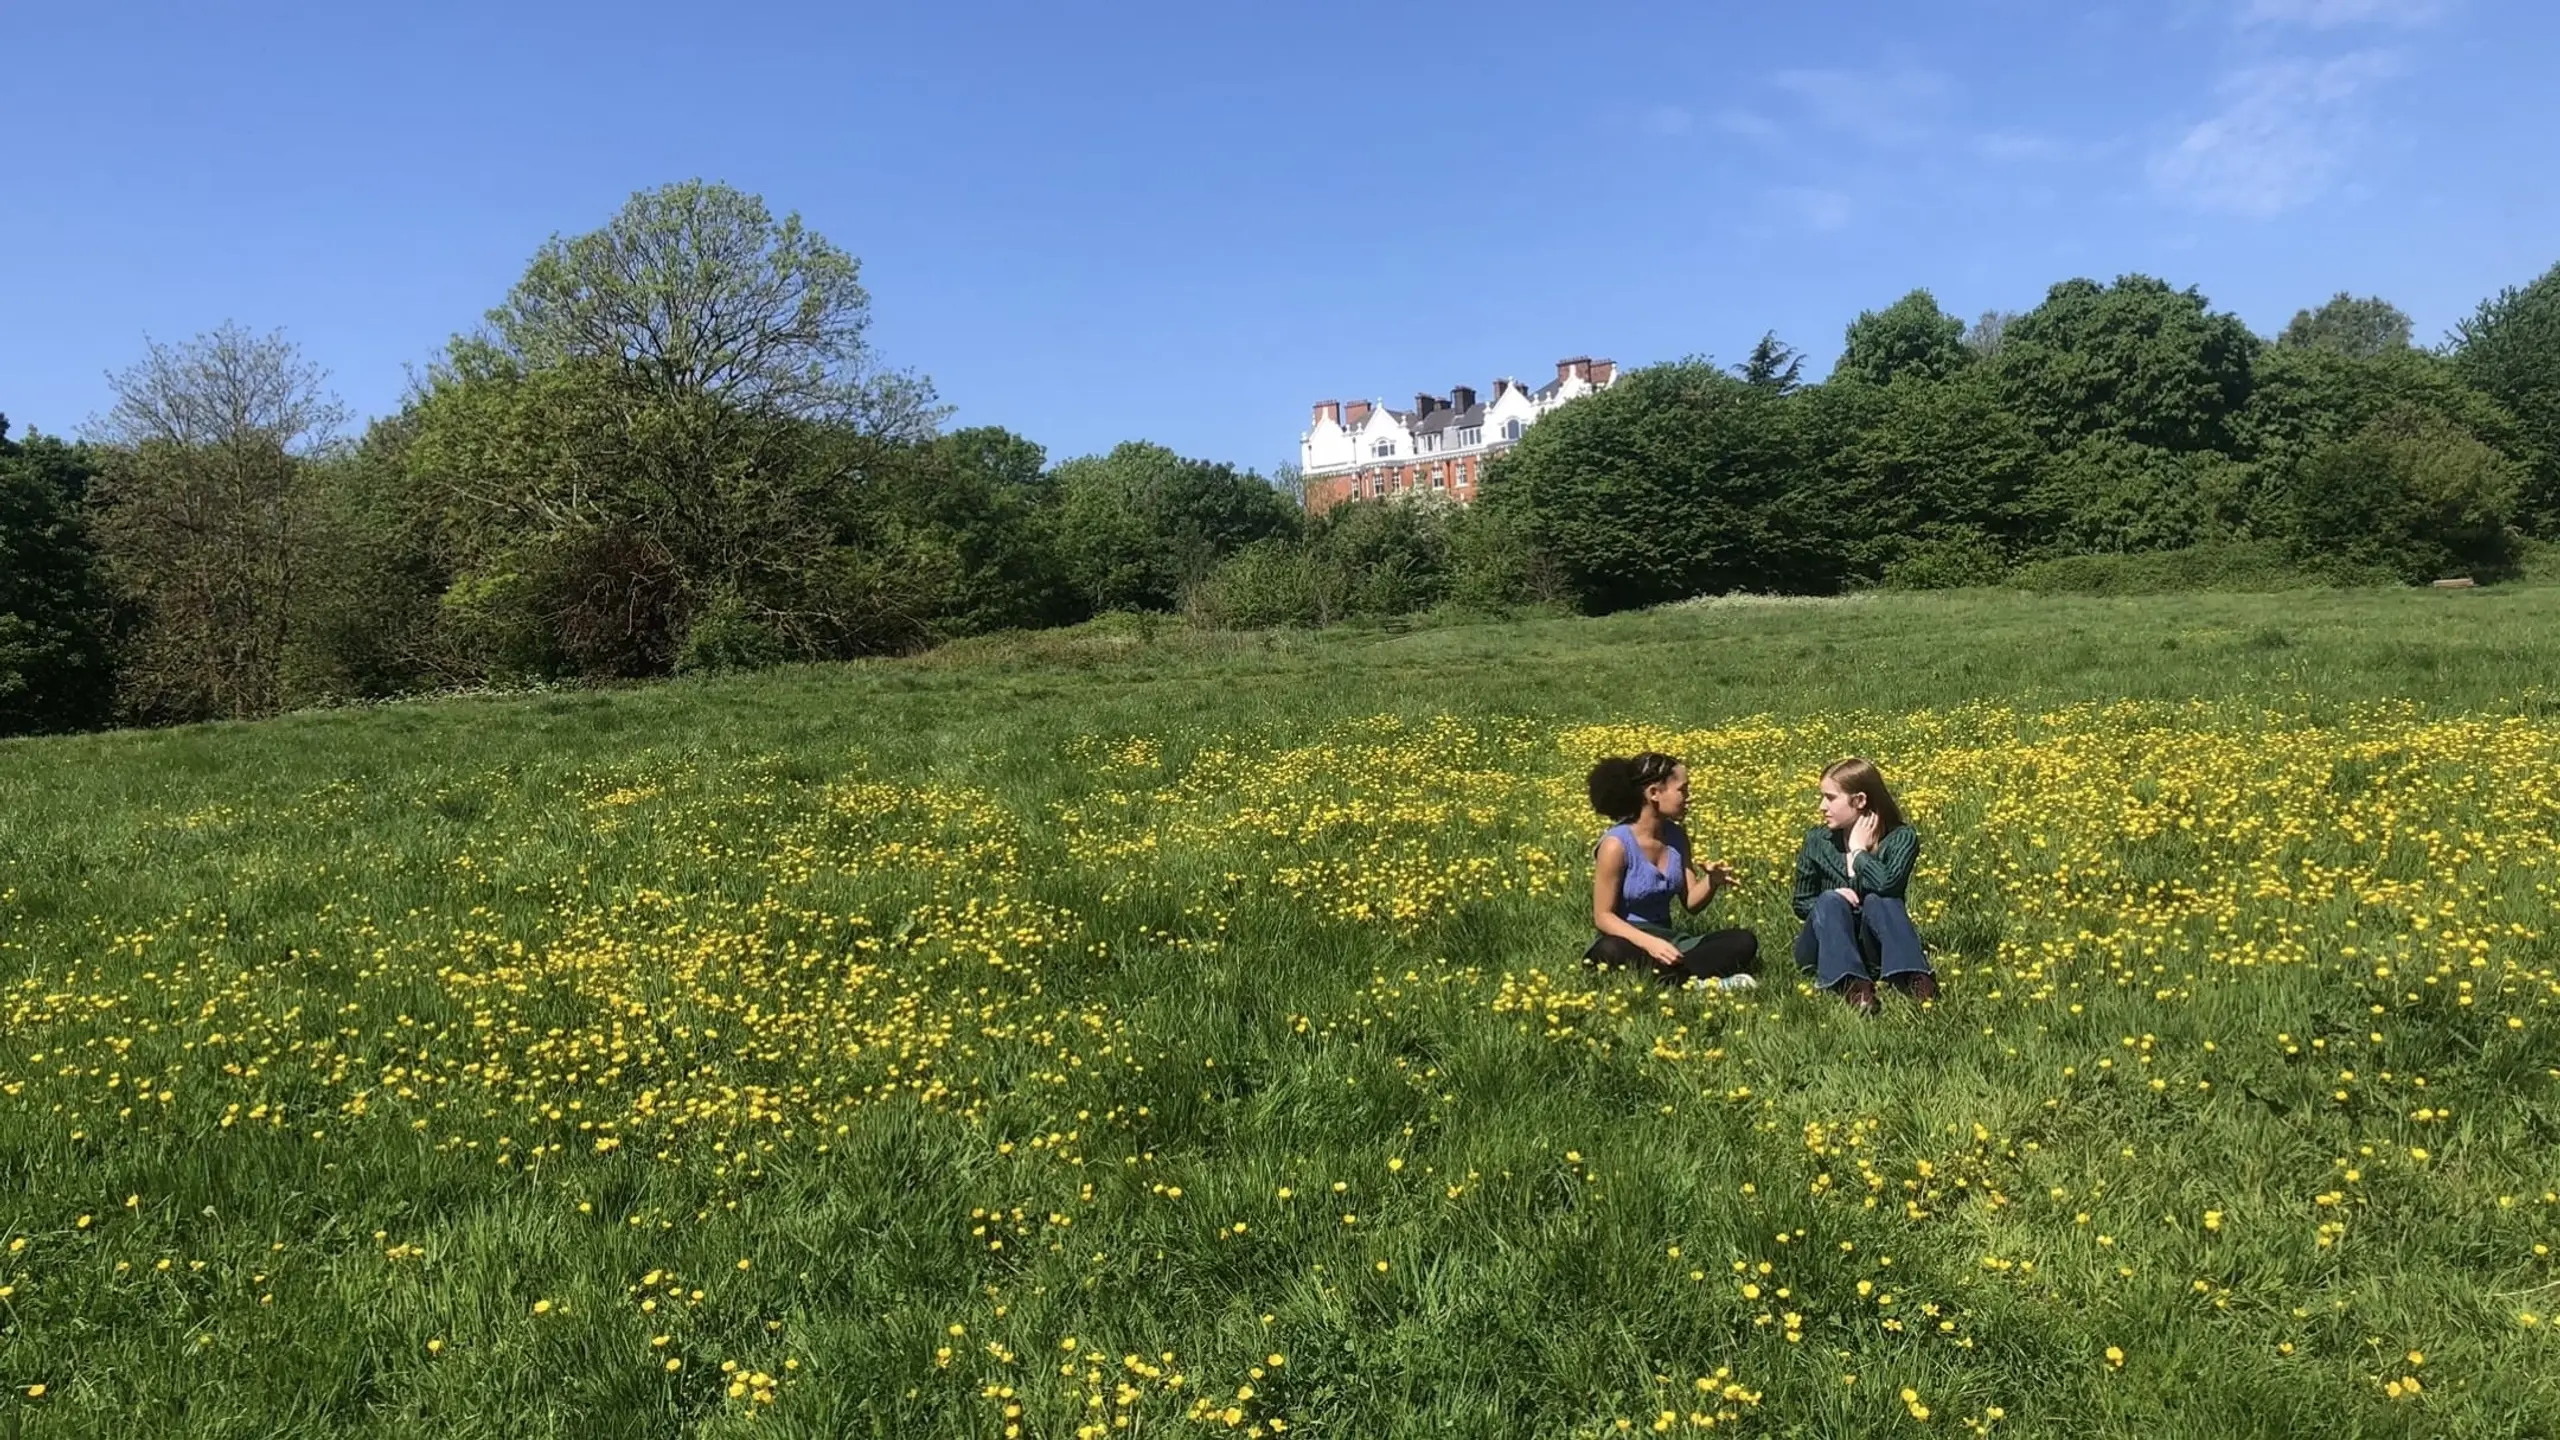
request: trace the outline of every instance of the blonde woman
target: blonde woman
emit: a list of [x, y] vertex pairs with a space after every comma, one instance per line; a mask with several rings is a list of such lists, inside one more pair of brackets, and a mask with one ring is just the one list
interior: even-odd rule
[[1877, 766], [1863, 757], [1839, 760], [1821, 772], [1820, 824], [1807, 832], [1797, 861], [1792, 904], [1803, 925], [1793, 947], [1797, 965], [1863, 1015], [1878, 1011], [1877, 977], [1921, 1003], [1936, 999], [1939, 989], [1907, 909], [1907, 887], [1920, 849], [1919, 833], [1908, 824]]

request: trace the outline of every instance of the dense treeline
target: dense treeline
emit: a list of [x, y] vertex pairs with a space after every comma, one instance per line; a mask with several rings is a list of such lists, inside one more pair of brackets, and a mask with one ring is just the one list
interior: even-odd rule
[[1361, 501], [1312, 517], [1264, 477], [1141, 442], [1053, 465], [1037, 445], [996, 427], [946, 431], [929, 382], [884, 364], [868, 343], [869, 305], [854, 258], [748, 195], [696, 181], [639, 194], [600, 231], [548, 242], [485, 322], [452, 340], [397, 412], [354, 433], [317, 373], [282, 339], [233, 327], [146, 354], [114, 379], [115, 407], [79, 444], [0, 428], [0, 734], [265, 714], [296, 705], [476, 685], [619, 679], [910, 651], [951, 637], [1074, 623], [1108, 611], [1185, 611], [1196, 624], [1269, 627], [1543, 603], [1600, 611], [1731, 590], [1824, 594], [1866, 585], [2087, 584], [2074, 565], [2180, 580], [2269, 567], [2336, 582], [2502, 576], [2532, 539], [2560, 539], [2560, 269], [2488, 300], [2435, 352], [2412, 347], [2408, 317], [2382, 301], [2338, 295], [2266, 342], [2197, 295], [2145, 277], [2057, 285], [2036, 309], [1963, 324], [1922, 291], [1855, 319], [1831, 377], [1803, 384], [1801, 356], [1770, 334], [1730, 373], [1698, 360], [1653, 367], [1554, 413], [1491, 466], [1477, 506]]
[[398, 412], [348, 436], [344, 412], [286, 340], [233, 327], [164, 347], [114, 378], [115, 407], [79, 444], [0, 431], [0, 734], [266, 714], [297, 705], [476, 685], [627, 678], [909, 651], [952, 636], [1072, 623], [1108, 609], [1170, 608], [1239, 548], [1299, 531], [1299, 507], [1264, 478], [1141, 443], [1052, 466], [1038, 445], [998, 428], [943, 431], [928, 382], [884, 365], [868, 343], [869, 303], [853, 258], [751, 196], [698, 181], [640, 193], [600, 231], [547, 243], [486, 322], [451, 341]]
[[1492, 466], [1472, 511], [1365, 502], [1330, 512], [1296, 544], [1243, 551], [1212, 580], [1207, 609], [1233, 624], [1304, 623], [1465, 600], [1561, 599], [1585, 610], [1609, 610], [1735, 590], [1820, 595], [1868, 585], [2176, 583], [2232, 575], [2342, 584], [2502, 578], [2534, 539], [2560, 539], [2560, 267], [2490, 299], [2436, 352], [2412, 347], [2408, 318], [2385, 302], [2342, 295], [2299, 314], [2271, 344], [2197, 294], [2145, 276], [2057, 284], [2035, 310], [1964, 324], [1922, 290], [1852, 321], [1830, 378], [1803, 385], [1800, 357], [1771, 335], [1730, 372], [1696, 360], [1635, 371], [1610, 390], [1556, 411]]

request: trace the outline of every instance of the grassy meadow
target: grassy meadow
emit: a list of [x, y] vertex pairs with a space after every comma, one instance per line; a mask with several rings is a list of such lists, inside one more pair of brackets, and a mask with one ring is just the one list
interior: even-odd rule
[[[1700, 604], [1610, 619], [1279, 636], [1096, 629], [960, 646], [920, 659], [637, 689], [454, 700], [169, 731], [0, 744], [0, 1436], [1597, 1437], [1615, 1435], [2560, 1435], [2560, 843], [2560, 588], [2081, 599], [1973, 594]], [[1694, 836], [1746, 881], [1708, 920], [1753, 925], [1777, 971], [1756, 994], [1672, 994], [1586, 972], [1590, 760], [1649, 744], [1691, 760]], [[1786, 881], [1820, 764], [1854, 750], [1879, 758], [1927, 839], [1912, 899], [1948, 994], [1865, 1022], [1794, 979]]]

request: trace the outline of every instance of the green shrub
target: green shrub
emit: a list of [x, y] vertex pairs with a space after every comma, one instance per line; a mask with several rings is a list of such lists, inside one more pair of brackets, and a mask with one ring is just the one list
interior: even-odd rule
[[1445, 599], [1450, 587], [1450, 535], [1457, 507], [1432, 498], [1340, 505], [1310, 527], [1305, 546], [1311, 563], [1316, 624], [1346, 618], [1380, 618], [1410, 614], [1430, 608]]
[[678, 673], [691, 674], [757, 670], [781, 664], [793, 658], [788, 640], [732, 592], [715, 597], [691, 622], [678, 648], [675, 667]]
[[2513, 524], [2526, 477], [2524, 467], [2433, 412], [2409, 406], [2384, 417], [2348, 438], [2323, 444], [2282, 474], [2271, 508], [2282, 515], [2296, 561], [2306, 569], [2354, 574], [2382, 571], [2410, 584], [2461, 575], [2488, 581], [2514, 573], [2518, 551]]
[[1289, 540], [1268, 540], [1247, 546], [1221, 564], [1207, 579], [1191, 588], [1185, 596], [1185, 616], [1195, 625], [1215, 629], [1259, 629], [1314, 626], [1322, 622], [1317, 601], [1314, 559], [1303, 545]]
[[2129, 554], [2090, 554], [2061, 557], [2021, 566], [2006, 579], [2008, 587], [2043, 594], [2128, 595], [2199, 591], [2268, 592], [2383, 579], [2370, 574], [2359, 577], [2342, 569], [2314, 574], [2294, 564], [2281, 545], [2262, 541], [2224, 541], [2180, 549]]
[[1881, 580], [1884, 588], [1902, 590], [1940, 590], [1996, 585], [2010, 571], [1996, 544], [1976, 531], [1966, 530], [1915, 540], [1904, 547], [1900, 555], [1886, 566]]
[[1463, 611], [1502, 616], [1524, 609], [1562, 607], [1568, 598], [1556, 567], [1534, 544], [1519, 514], [1480, 503], [1460, 512], [1450, 523], [1448, 603]]

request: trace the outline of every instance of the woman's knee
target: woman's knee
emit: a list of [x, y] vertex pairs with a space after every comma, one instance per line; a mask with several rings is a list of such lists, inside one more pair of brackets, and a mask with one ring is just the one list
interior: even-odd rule
[[1634, 964], [1649, 964], [1652, 958], [1634, 945], [1621, 937], [1603, 935], [1596, 938], [1584, 955], [1585, 964], [1608, 968], [1619, 968]]
[[1815, 917], [1849, 915], [1854, 915], [1858, 908], [1836, 890], [1822, 892], [1813, 901], [1812, 910]]
[[1761, 946], [1758, 935], [1752, 931], [1739, 928], [1725, 932], [1722, 938], [1722, 952], [1727, 963], [1740, 970], [1755, 970], [1758, 965]]

